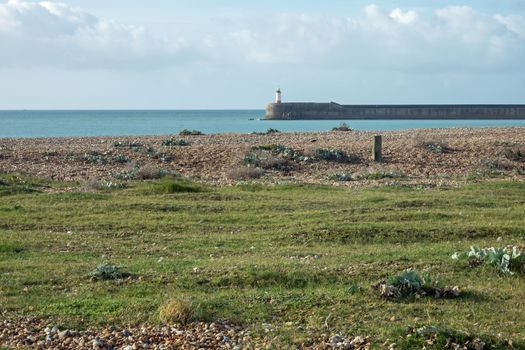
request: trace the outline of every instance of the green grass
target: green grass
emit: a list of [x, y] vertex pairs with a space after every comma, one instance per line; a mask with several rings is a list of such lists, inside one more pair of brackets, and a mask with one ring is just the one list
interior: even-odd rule
[[[470, 267], [449, 258], [455, 252], [468, 250], [470, 246], [525, 245], [525, 183], [497, 182], [467, 185], [458, 189], [416, 189], [393, 187], [353, 190], [323, 186], [302, 185], [207, 187], [175, 178], [146, 182], [131, 182], [129, 188], [92, 193], [43, 193], [25, 189], [41, 190], [41, 182], [25, 180], [25, 184], [2, 177], [0, 209], [0, 308], [14, 315], [48, 316], [73, 327], [118, 323], [158, 322], [158, 308], [173, 298], [187, 297], [198, 307], [201, 320], [229, 319], [262, 334], [262, 323], [272, 324], [280, 341], [286, 344], [298, 344], [323, 333], [371, 336], [376, 347], [386, 341], [401, 344], [407, 348], [421, 349], [426, 340], [421, 337], [406, 338], [410, 328], [430, 325], [456, 332], [465, 331], [485, 339], [510, 339], [521, 347], [525, 342], [525, 279], [523, 275], [503, 276], [489, 266]], [[383, 300], [371, 285], [408, 268], [427, 273], [444, 285], [461, 287], [465, 295], [458, 299], [409, 298], [398, 301]], [[124, 280], [90, 281], [90, 273], [104, 261], [119, 266], [134, 277]], [[46, 181], [45, 186], [57, 186]]]

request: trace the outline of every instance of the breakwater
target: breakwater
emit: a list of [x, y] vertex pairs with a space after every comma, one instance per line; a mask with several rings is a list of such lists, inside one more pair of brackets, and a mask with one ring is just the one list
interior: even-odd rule
[[272, 103], [267, 106], [265, 118], [271, 120], [314, 120], [333, 119], [358, 120], [373, 119], [390, 120], [413, 119], [429, 120], [464, 119], [470, 120], [525, 119], [525, 105], [343, 105], [332, 102], [330, 103]]

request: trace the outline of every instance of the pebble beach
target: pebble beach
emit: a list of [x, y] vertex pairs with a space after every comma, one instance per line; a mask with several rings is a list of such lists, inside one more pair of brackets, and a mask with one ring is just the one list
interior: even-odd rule
[[[135, 167], [162, 169], [203, 183], [215, 185], [231, 185], [243, 180], [234, 174], [245, 168], [245, 157], [255, 148], [265, 145], [283, 145], [298, 152], [311, 160], [305, 162], [291, 160], [285, 169], [266, 168], [257, 178], [247, 180], [270, 184], [286, 182], [326, 184], [354, 187], [372, 186], [396, 179], [405, 183], [421, 183], [433, 185], [452, 184], [468, 179], [475, 179], [495, 176], [516, 179], [523, 179], [525, 164], [519, 157], [507, 157], [507, 151], [523, 148], [525, 144], [525, 127], [493, 127], [483, 128], [417, 129], [402, 131], [381, 132], [383, 139], [382, 162], [374, 162], [372, 158], [372, 145], [375, 132], [349, 131], [253, 134], [216, 134], [187, 136], [169, 135], [129, 137], [24, 138], [14, 139], [0, 138], [0, 173], [20, 174], [55, 180], [86, 182], [100, 180], [111, 181]], [[354, 157], [352, 162], [339, 162], [316, 160], [314, 154], [316, 149], [339, 149]], [[353, 181], [333, 181], [334, 174], [349, 174]], [[165, 145], [166, 140], [183, 141], [186, 145]], [[370, 174], [395, 174], [395, 176], [370, 176]]]

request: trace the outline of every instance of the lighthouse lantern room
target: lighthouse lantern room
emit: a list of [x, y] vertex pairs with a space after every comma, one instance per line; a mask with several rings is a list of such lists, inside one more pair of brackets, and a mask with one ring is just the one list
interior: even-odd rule
[[280, 103], [282, 102], [281, 95], [281, 90], [279, 87], [276, 92], [276, 103]]

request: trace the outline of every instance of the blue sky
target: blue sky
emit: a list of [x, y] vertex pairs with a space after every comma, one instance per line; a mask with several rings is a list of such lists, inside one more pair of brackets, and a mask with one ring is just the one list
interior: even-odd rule
[[127, 0], [75, 0], [37, 2], [26, 0], [0, 1], [0, 109], [116, 109], [261, 108], [273, 99], [274, 90], [279, 86], [283, 89], [284, 101], [335, 101], [343, 103], [525, 103], [525, 0], [426, 1], [298, 1], [155, 0], [146, 3]]

